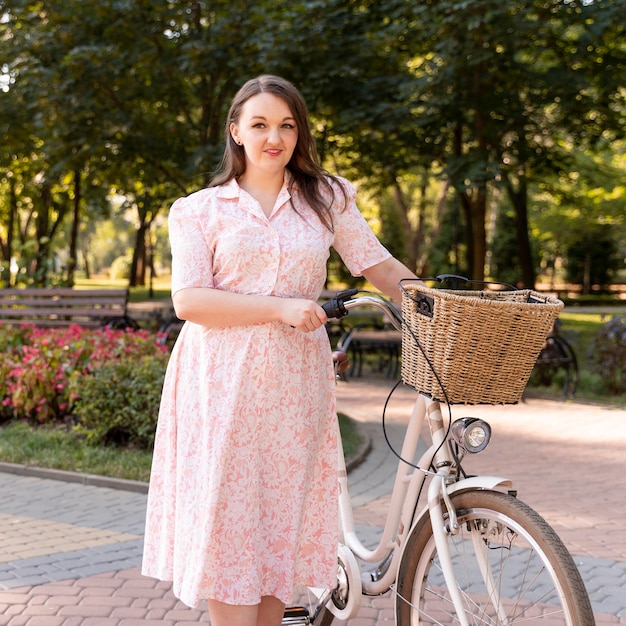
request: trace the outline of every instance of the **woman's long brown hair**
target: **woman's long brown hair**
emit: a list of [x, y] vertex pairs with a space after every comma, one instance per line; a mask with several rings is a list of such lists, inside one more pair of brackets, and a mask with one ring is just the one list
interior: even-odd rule
[[292, 175], [289, 185], [290, 194], [298, 193], [315, 212], [324, 226], [333, 232], [331, 208], [336, 199], [337, 189], [341, 192], [344, 209], [347, 201], [346, 191], [339, 180], [324, 170], [319, 163], [315, 141], [310, 128], [307, 107], [303, 97], [296, 87], [285, 79], [271, 75], [262, 75], [245, 83], [233, 98], [225, 125], [225, 148], [220, 167], [215, 177], [211, 180], [209, 187], [218, 186], [242, 175], [246, 169], [246, 164], [244, 148], [235, 142], [230, 131], [231, 123], [238, 124], [243, 105], [251, 97], [260, 93], [270, 93], [284, 100], [294, 117], [298, 131], [298, 137], [295, 149], [287, 167]]

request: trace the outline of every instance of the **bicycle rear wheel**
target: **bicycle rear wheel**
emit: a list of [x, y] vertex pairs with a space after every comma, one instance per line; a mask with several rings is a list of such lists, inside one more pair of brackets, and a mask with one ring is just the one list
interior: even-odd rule
[[[453, 567], [464, 605], [467, 622], [472, 625], [513, 626], [541, 621], [545, 626], [594, 626], [595, 622], [589, 599], [581, 577], [568, 551], [554, 531], [543, 518], [524, 503], [509, 495], [491, 491], [471, 491], [453, 495], [452, 500], [458, 516], [459, 532], [449, 538]], [[426, 516], [411, 532], [399, 571], [397, 585], [396, 608], [398, 626], [452, 625], [460, 623], [444, 581], [433, 537], [430, 519]]]

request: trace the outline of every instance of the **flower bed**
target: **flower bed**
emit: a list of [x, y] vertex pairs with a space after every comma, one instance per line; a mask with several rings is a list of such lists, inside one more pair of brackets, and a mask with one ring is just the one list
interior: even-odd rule
[[0, 349], [2, 356], [0, 367], [0, 421], [19, 419], [39, 424], [71, 421], [73, 408], [80, 389], [80, 378], [91, 375], [99, 367], [105, 364], [128, 362], [140, 362], [142, 358], [163, 355], [163, 363], [167, 358], [167, 347], [157, 344], [157, 337], [144, 330], [87, 329], [77, 326], [54, 329], [39, 328], [31, 326], [2, 326], [0, 330]]

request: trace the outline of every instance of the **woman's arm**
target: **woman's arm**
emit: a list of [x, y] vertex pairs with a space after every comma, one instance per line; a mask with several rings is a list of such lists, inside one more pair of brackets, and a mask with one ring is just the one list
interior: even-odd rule
[[400, 302], [402, 299], [402, 293], [398, 285], [399, 281], [406, 278], [417, 279], [417, 276], [402, 263], [393, 257], [391, 257], [386, 260], [363, 271], [363, 276], [374, 286], [393, 300]]
[[178, 318], [209, 327], [227, 327], [281, 321], [304, 332], [311, 332], [328, 321], [323, 309], [313, 301], [299, 298], [283, 298], [271, 296], [239, 294], [210, 288], [187, 288], [177, 291], [173, 296], [173, 305]]

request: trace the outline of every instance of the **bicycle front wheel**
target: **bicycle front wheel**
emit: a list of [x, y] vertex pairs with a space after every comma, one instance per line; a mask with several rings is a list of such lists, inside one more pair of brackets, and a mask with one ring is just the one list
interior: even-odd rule
[[[547, 522], [528, 506], [514, 497], [500, 492], [477, 490], [452, 495], [452, 502], [457, 512], [459, 531], [448, 538], [455, 577], [463, 602], [466, 621], [471, 625], [512, 626], [542, 621], [545, 626], [594, 626], [595, 622], [589, 598], [579, 573], [567, 549]], [[413, 530], [409, 538], [399, 570], [397, 584], [396, 610], [398, 626], [416, 626], [461, 624], [445, 584], [434, 540], [430, 520], [427, 515]]]

